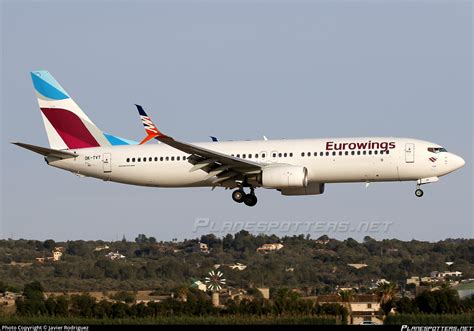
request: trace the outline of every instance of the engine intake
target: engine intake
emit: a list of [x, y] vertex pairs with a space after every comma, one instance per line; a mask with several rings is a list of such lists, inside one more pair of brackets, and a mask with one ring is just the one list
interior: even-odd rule
[[308, 173], [307, 168], [302, 166], [282, 165], [274, 166], [269, 166], [263, 169], [261, 176], [262, 186], [266, 188], [282, 189], [289, 188], [305, 188], [308, 184]]

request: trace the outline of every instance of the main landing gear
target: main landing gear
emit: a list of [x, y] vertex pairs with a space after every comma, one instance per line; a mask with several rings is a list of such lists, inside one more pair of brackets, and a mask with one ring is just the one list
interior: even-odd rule
[[258, 200], [254, 192], [254, 188], [251, 188], [250, 194], [246, 194], [243, 189], [244, 188], [239, 188], [232, 193], [232, 198], [235, 202], [239, 203], [243, 203], [242, 202], [246, 205], [251, 207], [256, 205]]

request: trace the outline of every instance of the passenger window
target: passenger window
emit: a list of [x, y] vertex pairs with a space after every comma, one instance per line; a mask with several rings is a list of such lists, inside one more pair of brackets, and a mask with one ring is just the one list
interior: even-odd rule
[[372, 150], [369, 150], [369, 155], [372, 155]]
[[242, 154], [242, 158], [245, 159], [246, 158], [246, 154]]
[[341, 151], [339, 151], [339, 156], [342, 156], [343, 152]]
[[173, 155], [171, 158], [171, 161], [174, 161], [175, 159], [175, 157]]
[[280, 157], [282, 157], [282, 153], [278, 153], [278, 157], [282, 158]]
[[262, 153], [262, 158], [265, 158], [266, 156], [265, 152], [263, 155]]
[[307, 152], [307, 156], [310, 157], [311, 156], [311, 152]]
[[163, 157], [160, 157], [160, 161], [163, 161]]
[[284, 157], [287, 157], [287, 153], [284, 153]]
[[272, 154], [273, 158], [275, 158], [277, 154], [275, 153]]
[[143, 162], [146, 162], [147, 160], [147, 158], [145, 156], [143, 159]]
[[336, 156], [336, 152], [334, 150], [332, 153], [333, 156]]
[[180, 161], [180, 156], [177, 156], [177, 161]]
[[377, 149], [376, 151], [375, 149], [374, 154], [377, 155], [378, 153]]
[[141, 162], [141, 158], [139, 158], [138, 157], [137, 162]]
[[255, 154], [255, 158], [258, 158], [259, 155], [257, 154]]
[[318, 154], [317, 152], [314, 152], [314, 155], [315, 157], [319, 155]]
[[355, 155], [355, 151], [351, 151], [351, 155]]
[[136, 159], [134, 158], [132, 158], [132, 162], [135, 162]]
[[126, 161], [128, 164], [130, 162], [130, 158], [127, 158]]
[[149, 158], [150, 163], [153, 159], [152, 157], [149, 157]]
[[251, 159], [252, 158], [252, 154], [248, 154], [248, 158]]
[[292, 157], [293, 157], [293, 153], [289, 153], [289, 156]]
[[329, 156], [330, 153], [328, 152], [326, 152], [326, 156]]
[[156, 163], [158, 161], [158, 157], [155, 157], [154, 160]]
[[301, 156], [304, 157], [305, 155], [304, 151], [303, 153], [302, 151]]
[[325, 154], [322, 152], [320, 152], [320, 156], [323, 156]]
[[368, 154], [367, 153], [364, 149], [363, 154], [364, 155]]
[[166, 161], [169, 161], [169, 157], [167, 155], [165, 158]]
[[385, 154], [389, 154], [389, 150], [386, 150]]
[[349, 153], [348, 151], [345, 151], [345, 152], [346, 157]]

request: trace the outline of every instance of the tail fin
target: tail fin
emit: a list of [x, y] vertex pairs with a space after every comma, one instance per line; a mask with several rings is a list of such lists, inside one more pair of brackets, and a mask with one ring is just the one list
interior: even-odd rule
[[41, 70], [31, 72], [32, 79], [48, 138], [50, 147], [54, 149], [74, 149], [91, 147], [106, 146], [112, 145], [111, 143], [101, 130], [96, 126], [67, 93], [48, 71]]

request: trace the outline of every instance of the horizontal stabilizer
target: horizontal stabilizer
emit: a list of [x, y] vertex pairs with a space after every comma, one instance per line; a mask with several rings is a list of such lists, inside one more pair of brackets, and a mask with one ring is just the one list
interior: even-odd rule
[[19, 146], [23, 148], [27, 149], [44, 156], [52, 156], [57, 157], [62, 159], [66, 158], [70, 158], [77, 157], [78, 155], [74, 153], [66, 151], [52, 149], [33, 145], [23, 143], [19, 142], [12, 142], [12, 144]]

